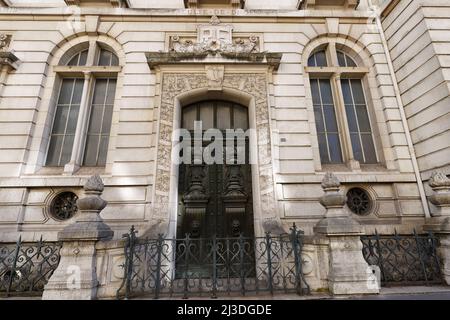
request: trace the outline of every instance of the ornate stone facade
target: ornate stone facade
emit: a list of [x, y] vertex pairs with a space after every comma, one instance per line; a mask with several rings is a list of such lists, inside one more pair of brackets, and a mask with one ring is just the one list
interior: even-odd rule
[[[178, 217], [176, 198], [177, 171], [172, 162], [173, 132], [179, 125], [180, 109], [185, 105], [205, 99], [223, 99], [243, 104], [250, 109], [250, 123], [256, 134], [252, 146], [258, 163], [252, 167], [255, 229], [282, 233], [282, 226], [296, 224], [309, 237], [305, 249], [305, 271], [313, 289], [341, 290], [330, 286], [330, 281], [338, 284], [353, 275], [342, 273], [330, 277], [330, 268], [345, 269], [345, 259], [356, 261], [355, 281], [359, 287], [364, 276], [357, 238], [361, 233], [411, 234], [415, 228], [420, 233], [428, 228], [440, 233], [446, 275], [449, 279], [449, 189], [450, 159], [449, 74], [446, 70], [450, 6], [442, 1], [438, 10], [433, 0], [369, 1], [298, 1], [294, 0], [152, 1], [65, 1], [47, 1], [41, 7], [17, 6], [10, 0], [0, 2], [0, 242], [15, 243], [20, 235], [24, 241], [33, 242], [41, 236], [48, 241], [56, 241], [59, 233], [68, 244], [62, 252], [66, 257], [80, 261], [86, 273], [96, 258], [98, 263], [98, 279], [92, 273], [85, 278], [87, 296], [92, 297], [97, 280], [100, 297], [113, 297], [120, 277], [119, 266], [123, 260], [122, 235], [134, 224], [140, 236], [174, 232]], [[51, 137], [62, 81], [96, 74], [83, 87], [84, 106], [76, 141], [81, 165], [95, 79], [111, 78], [117, 84], [113, 103], [106, 104], [111, 114], [111, 131], [102, 135], [110, 141], [102, 150], [107, 163], [97, 167], [68, 165], [72, 170], [46, 165]], [[318, 128], [317, 101], [312, 93], [313, 80], [322, 76], [333, 80], [336, 103], [343, 106], [338, 127], [345, 128], [345, 103], [339, 78], [352, 78], [356, 76], [362, 80], [378, 163], [355, 165], [355, 159], [347, 159], [352, 142], [350, 132], [338, 132], [347, 158], [337, 164], [324, 163], [319, 152], [324, 144]], [[54, 218], [51, 208], [55, 197], [69, 191], [74, 199], [81, 199], [81, 211], [68, 220]], [[338, 67], [338, 61], [330, 61], [331, 67], [308, 67], [308, 57], [324, 48], [335, 55], [344, 54], [354, 60], [356, 67]], [[345, 196], [353, 187], [365, 190], [373, 203], [368, 213], [360, 216], [346, 210]], [[117, 66], [94, 66], [99, 57], [95, 53], [106, 49], [117, 57]], [[86, 51], [87, 65], [67, 65], [71, 58]], [[102, 184], [97, 178], [90, 180], [91, 175], [101, 175]]]
[[[266, 230], [276, 231], [275, 225], [280, 228], [279, 216], [277, 212], [274, 185], [270, 130], [267, 85], [266, 73], [244, 73], [242, 74], [224, 74], [222, 88], [234, 89], [238, 92], [243, 92], [253, 98], [255, 102], [255, 110], [257, 138], [257, 150], [261, 206], [261, 215]], [[208, 68], [205, 73], [194, 74], [184, 73], [171, 73], [163, 74], [161, 98], [159, 133], [159, 142], [157, 159], [171, 159], [172, 145], [173, 123], [177, 96], [184, 93], [203, 88], [210, 89], [211, 82], [208, 76]], [[155, 183], [155, 195], [153, 219], [168, 226], [169, 220], [169, 192], [171, 169], [167, 164], [171, 161], [158, 161]], [[216, 82], [211, 86], [216, 89]]]

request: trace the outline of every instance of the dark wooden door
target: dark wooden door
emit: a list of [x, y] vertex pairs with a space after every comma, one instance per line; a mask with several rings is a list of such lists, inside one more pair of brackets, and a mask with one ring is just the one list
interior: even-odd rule
[[[247, 137], [244, 142], [234, 137], [226, 139], [225, 129], [241, 129], [245, 131], [248, 129], [248, 120], [247, 109], [243, 106], [221, 101], [207, 101], [183, 108], [183, 127], [191, 131], [193, 136], [193, 121], [202, 121], [203, 131], [213, 128], [220, 129], [224, 133], [222, 163], [181, 164], [179, 168], [179, 211], [177, 236], [182, 239], [187, 233], [192, 238], [209, 238], [215, 235], [219, 237], [238, 237], [241, 233], [248, 237], [253, 237], [254, 233], [253, 219], [252, 182], [251, 167], [249, 163], [249, 141]], [[244, 153], [244, 163], [238, 163], [238, 153]], [[212, 142], [204, 139], [202, 143], [204, 149]], [[225, 146], [235, 145], [232, 150]], [[225, 160], [231, 158], [235, 161]]]

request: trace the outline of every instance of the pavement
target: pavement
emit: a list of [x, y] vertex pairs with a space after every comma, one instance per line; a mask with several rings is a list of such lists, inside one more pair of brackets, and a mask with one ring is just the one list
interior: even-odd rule
[[[277, 294], [273, 296], [269, 295], [264, 295], [241, 297], [243, 296], [227, 297], [220, 297], [216, 300], [262, 300], [266, 301], [271, 300], [450, 300], [450, 286], [410, 286], [406, 287], [383, 287], [378, 295], [362, 295], [358, 296], [352, 295], [334, 296], [324, 293], [316, 293], [306, 296], [300, 296], [293, 294]], [[0, 297], [0, 300], [40, 300], [40, 297]], [[186, 301], [193, 300], [211, 300], [210, 296], [205, 296], [201, 297], [191, 297]], [[182, 300], [181, 296], [172, 298], [162, 298], [159, 300]], [[139, 298], [138, 300], [153, 300], [153, 298]]]
[[370, 300], [450, 300], [450, 286], [415, 286], [413, 287], [383, 287], [379, 295], [373, 295], [354, 297], [356, 296], [349, 297], [349, 299]]
[[[269, 300], [450, 300], [450, 286], [408, 286], [404, 287], [382, 287], [379, 295], [351, 295], [335, 296], [325, 293], [316, 293], [306, 296], [300, 296], [293, 294], [277, 294], [273, 296], [269, 295], [262, 295], [242, 297], [243, 296], [227, 297], [219, 297], [217, 300]], [[204, 296], [202, 297], [191, 297], [187, 300], [210, 300], [210, 296]], [[178, 300], [183, 299], [180, 297], [173, 298], [162, 298], [159, 300]]]

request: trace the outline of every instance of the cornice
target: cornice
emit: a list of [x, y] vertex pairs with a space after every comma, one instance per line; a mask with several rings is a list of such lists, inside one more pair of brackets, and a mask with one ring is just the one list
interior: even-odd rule
[[383, 6], [380, 11], [381, 13], [381, 17], [385, 18], [387, 16], [391, 13], [400, 2], [400, 0], [388, 0]]
[[148, 52], [146, 55], [148, 63], [151, 69], [161, 65], [180, 64], [204, 63], [213, 64], [235, 64], [239, 63], [256, 64], [264, 64], [269, 66], [276, 70], [278, 70], [282, 57], [282, 53], [270, 53], [266, 52], [256, 53], [232, 53], [223, 52], [216, 55], [223, 59], [209, 59], [209, 52], [199, 53], [162, 52]]

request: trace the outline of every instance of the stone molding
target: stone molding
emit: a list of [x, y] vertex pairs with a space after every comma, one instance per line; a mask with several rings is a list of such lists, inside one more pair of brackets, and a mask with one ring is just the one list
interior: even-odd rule
[[[225, 6], [226, 6], [230, 7], [234, 9], [244, 9], [245, 5], [245, 0], [224, 0], [220, 2]], [[201, 0], [184, 0], [184, 2], [185, 8], [194, 9], [199, 8], [200, 6], [200, 2], [205, 2]], [[215, 1], [216, 3], [219, 1]]]
[[200, 62], [201, 64], [208, 63], [233, 64], [239, 63], [258, 64], [266, 64], [276, 70], [279, 68], [282, 57], [282, 53], [266, 53], [268, 52], [258, 53], [232, 52], [216, 52], [215, 56], [218, 58], [224, 58], [219, 60], [208, 59], [210, 55], [208, 52], [190, 52], [186, 53], [180, 52], [150, 52], [146, 54], [148, 63], [151, 69], [161, 65], [167, 65], [174, 64]]
[[298, 6], [301, 9], [317, 9], [317, 7], [325, 7], [329, 6], [334, 8], [335, 7], [343, 7], [347, 9], [355, 9], [358, 7], [360, 0], [344, 0], [342, 4], [337, 4], [332, 1], [316, 0], [301, 0]]
[[84, 0], [64, 0], [67, 5], [69, 6], [76, 5], [78, 6], [83, 4], [84, 3], [91, 3], [96, 2], [100, 4], [110, 4], [112, 7], [117, 8], [121, 8], [126, 7], [124, 8], [129, 8], [131, 7], [129, 1], [130, 0], [92, 0], [88, 1]]

